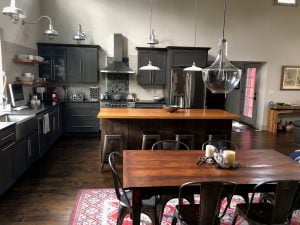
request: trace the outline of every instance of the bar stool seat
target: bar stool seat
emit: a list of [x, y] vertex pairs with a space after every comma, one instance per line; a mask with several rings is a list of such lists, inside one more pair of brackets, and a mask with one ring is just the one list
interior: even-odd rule
[[180, 131], [182, 132], [176, 132], [175, 135], [175, 140], [178, 141], [184, 142], [184, 143], [188, 145], [190, 149], [194, 149], [194, 135], [189, 132], [184, 132]]
[[[142, 142], [142, 150], [149, 149], [151, 149], [151, 147], [154, 143], [160, 140], [160, 134], [156, 131], [143, 131]], [[150, 147], [148, 148], [147, 149], [148, 144]]]
[[[101, 164], [100, 173], [101, 171], [102, 173], [105, 162], [107, 165], [108, 161], [108, 157], [111, 152], [116, 151], [117, 151], [122, 154], [123, 146], [123, 136], [120, 134], [106, 134], [105, 136], [104, 134], [104, 139], [101, 158]], [[116, 149], [112, 150], [115, 146], [113, 142], [113, 141], [117, 142], [118, 146]]]

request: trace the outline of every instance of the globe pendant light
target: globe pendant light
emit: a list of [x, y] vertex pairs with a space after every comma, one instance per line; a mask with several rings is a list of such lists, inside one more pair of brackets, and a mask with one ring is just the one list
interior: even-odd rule
[[[195, 3], [196, 3], [195, 12], [195, 21], [194, 36], [194, 47], [196, 47], [196, 43], [197, 27], [197, 18], [198, 4], [198, 0], [196, 0]], [[202, 68], [201, 68], [197, 66], [196, 65], [196, 64], [194, 60], [192, 66], [185, 68], [184, 67], [184, 71], [188, 71], [192, 72], [193, 71], [202, 71]]]
[[227, 56], [227, 41], [224, 37], [225, 30], [226, 8], [226, 0], [224, 0], [224, 5], [223, 30], [222, 37], [219, 42], [219, 48], [217, 57], [215, 61], [208, 67], [203, 69], [202, 77], [205, 84], [208, 89], [213, 93], [222, 93], [226, 94], [232, 91], [238, 84], [240, 80], [242, 71], [238, 68], [231, 64]]
[[[152, 0], [150, 0], [150, 6], [151, 4], [150, 11], [150, 34], [149, 39], [147, 43], [148, 44], [150, 45], [150, 48], [152, 48], [157, 44], [160, 42], [155, 38], [154, 31], [154, 29], [152, 29]], [[145, 66], [140, 67], [139, 70], [151, 71], [155, 71], [160, 70], [160, 68], [156, 66], [152, 65], [152, 63], [150, 59], [149, 60], [149, 61], [147, 65]]]

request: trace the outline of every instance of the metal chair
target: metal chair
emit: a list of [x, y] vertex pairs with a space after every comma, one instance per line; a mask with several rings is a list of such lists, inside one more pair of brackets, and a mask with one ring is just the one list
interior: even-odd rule
[[194, 134], [192, 134], [188, 132], [182, 132], [179, 131], [175, 133], [175, 140], [177, 141], [181, 141], [187, 144], [188, 144], [188, 145], [190, 149], [194, 149]]
[[142, 150], [148, 149], [147, 148], [147, 146], [151, 144], [152, 142], [152, 144], [160, 140], [160, 134], [158, 132], [154, 131], [143, 131], [142, 142]]
[[151, 149], [154, 150], [190, 150], [188, 146], [183, 142], [175, 140], [161, 140], [159, 141], [158, 141], [153, 144]]
[[[124, 189], [118, 172], [117, 167], [118, 162], [122, 160], [122, 155], [118, 152], [113, 152], [109, 154], [109, 163], [112, 173], [112, 175], [114, 183], [114, 187], [117, 198], [119, 201], [119, 207], [118, 212], [117, 225], [121, 225], [125, 217], [128, 212], [131, 216], [132, 214], [132, 204], [131, 206], [132, 198], [132, 194], [131, 190], [125, 189]], [[149, 216], [152, 222], [152, 224], [158, 225], [157, 210], [156, 206], [157, 200], [157, 198], [153, 196], [152, 198], [146, 200], [142, 200], [142, 205], [141, 212]]]
[[[235, 190], [236, 184], [231, 182], [215, 181], [203, 182], [190, 182], [182, 184], [179, 189], [179, 202], [176, 206], [172, 222], [172, 225], [175, 225], [179, 219], [180, 224], [191, 225], [199, 224], [208, 225], [214, 225], [219, 224], [221, 217], [225, 215], [227, 209], [230, 204], [233, 195]], [[194, 204], [184, 204], [183, 200], [183, 196], [189, 193], [200, 194], [200, 203]], [[220, 214], [220, 209], [223, 197], [227, 197], [228, 201], [224, 211]]]
[[[232, 224], [234, 225], [238, 217], [239, 216], [243, 217], [250, 224], [284, 224], [288, 223], [288, 219], [296, 193], [298, 189], [299, 183], [297, 180], [275, 180], [261, 183], [255, 186], [249, 203], [237, 204], [234, 218]], [[265, 192], [267, 186], [269, 188], [274, 187], [274, 199], [273, 203], [269, 202], [253, 202], [254, 196], [257, 193], [261, 193]]]
[[[188, 146], [184, 143], [180, 141], [172, 140], [162, 140], [153, 144], [152, 149], [153, 150], [190, 150]], [[158, 205], [158, 209], [159, 217], [158, 215], [159, 221], [160, 224], [161, 222], [164, 210], [165, 207], [168, 201], [175, 198], [178, 198], [178, 195], [161, 195], [159, 196], [160, 200]], [[194, 203], [194, 195], [186, 195], [185, 198], [187, 200], [191, 203]]]

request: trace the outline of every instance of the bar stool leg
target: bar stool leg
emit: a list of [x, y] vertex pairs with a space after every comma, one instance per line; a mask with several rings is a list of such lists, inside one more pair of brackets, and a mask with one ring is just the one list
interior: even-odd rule
[[103, 171], [104, 163], [108, 149], [108, 139], [106, 134], [104, 137], [104, 142], [102, 152], [101, 165], [100, 172], [101, 172]]

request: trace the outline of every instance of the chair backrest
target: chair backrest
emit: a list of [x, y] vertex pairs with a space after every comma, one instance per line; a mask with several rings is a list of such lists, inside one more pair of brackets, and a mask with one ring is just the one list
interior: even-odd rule
[[120, 162], [123, 158], [122, 154], [121, 154], [118, 152], [111, 152], [109, 155], [109, 163], [112, 173], [112, 174], [114, 185], [115, 192], [118, 199], [120, 203], [121, 204], [126, 207], [129, 207], [130, 209], [131, 205], [130, 202], [125, 190], [123, 188], [122, 182], [119, 175], [117, 167], [118, 162]]
[[247, 213], [248, 216], [251, 211], [253, 206], [253, 202], [255, 193], [259, 193], [266, 192], [266, 188], [274, 187], [274, 194], [275, 192], [273, 206], [272, 219], [271, 224], [284, 224], [288, 219], [289, 214], [291, 210], [294, 199], [299, 186], [299, 181], [295, 180], [273, 180], [275, 181], [270, 181], [261, 183], [255, 186], [250, 200], [250, 204]]
[[[199, 210], [196, 211], [199, 212], [199, 219], [198, 224], [208, 225], [212, 225], [224, 215], [230, 203], [235, 191], [236, 184], [232, 182], [218, 181], [211, 181], [205, 182], [198, 181], [194, 182], [190, 182], [182, 184], [179, 189], [179, 198], [178, 211], [179, 217], [181, 214], [181, 207], [185, 204], [183, 200], [185, 195], [190, 194], [200, 194], [200, 204], [198, 204]], [[219, 216], [220, 208], [222, 201], [227, 196], [227, 205], [224, 211], [221, 216]]]
[[211, 140], [205, 141], [202, 145], [202, 150], [204, 150], [206, 149], [206, 145], [213, 145], [216, 149], [217, 152], [222, 151], [227, 149], [236, 150], [238, 149], [238, 146], [232, 142], [224, 139], [213, 139], [215, 140]]
[[173, 140], [161, 140], [159, 141], [158, 141], [153, 144], [151, 149], [154, 150], [190, 150], [188, 146], [184, 142]]

